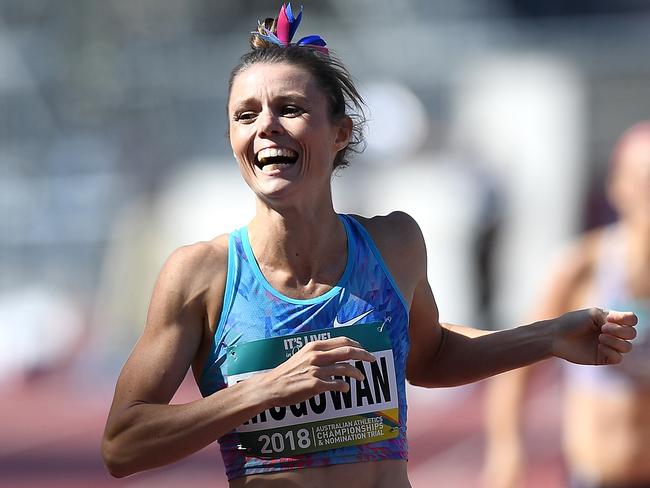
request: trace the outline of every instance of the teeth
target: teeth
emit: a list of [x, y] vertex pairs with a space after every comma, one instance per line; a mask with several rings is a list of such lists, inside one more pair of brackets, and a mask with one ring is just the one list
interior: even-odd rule
[[260, 161], [266, 158], [276, 157], [280, 156], [285, 157], [297, 157], [297, 153], [291, 149], [285, 148], [267, 148], [259, 151], [257, 156]]
[[292, 167], [294, 165], [290, 164], [282, 164], [275, 163], [271, 164], [267, 164], [263, 166], [262, 171], [266, 173], [270, 173], [277, 170], [281, 170]]

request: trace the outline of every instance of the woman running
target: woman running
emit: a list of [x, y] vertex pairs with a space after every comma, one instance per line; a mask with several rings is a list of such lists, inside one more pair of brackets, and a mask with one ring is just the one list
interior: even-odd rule
[[[146, 327], [119, 377], [102, 444], [103, 457], [112, 475], [123, 476], [176, 461], [218, 440], [231, 487], [294, 486], [408, 487], [405, 381], [428, 387], [460, 385], [553, 356], [585, 364], [616, 364], [631, 347], [637, 317], [631, 312], [606, 312], [596, 308], [573, 312], [554, 319], [491, 334], [439, 322], [437, 306], [427, 280], [425, 243], [416, 221], [402, 212], [369, 218], [335, 213], [331, 191], [332, 171], [347, 164], [350, 151], [362, 141], [360, 127], [363, 102], [343, 65], [329, 52], [324, 39], [313, 35], [291, 42], [302, 15], [283, 5], [277, 18], [261, 23], [251, 39], [252, 50], [244, 55], [230, 78], [228, 107], [230, 143], [241, 172], [256, 201], [256, 215], [247, 225], [227, 235], [177, 249], [164, 265], [153, 292]], [[184, 405], [168, 405], [190, 366], [204, 398]]]

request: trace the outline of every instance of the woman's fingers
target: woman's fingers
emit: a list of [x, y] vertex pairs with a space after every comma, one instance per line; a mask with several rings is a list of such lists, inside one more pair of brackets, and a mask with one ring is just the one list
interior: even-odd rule
[[312, 350], [325, 351], [341, 347], [349, 346], [354, 347], [360, 348], [363, 346], [358, 342], [347, 337], [342, 336], [329, 339], [320, 340], [311, 342], [306, 345], [304, 349], [308, 350]]
[[338, 363], [327, 366], [318, 367], [313, 374], [318, 380], [318, 393], [325, 391], [336, 391], [347, 392], [350, 388], [350, 384], [341, 377], [348, 377], [353, 378], [359, 381], [363, 381], [365, 377], [364, 373], [357, 368], [347, 363]]
[[604, 334], [600, 334], [599, 339], [599, 343], [621, 353], [626, 353], [631, 351], [632, 347], [631, 343], [623, 339], [610, 335]]
[[344, 376], [353, 378], [359, 381], [363, 381], [365, 378], [363, 372], [358, 369], [350, 364], [346, 363], [338, 363], [333, 365], [319, 368], [318, 376], [322, 379], [329, 381], [333, 376]]
[[622, 361], [622, 354], [619, 352], [601, 343], [598, 344], [597, 360], [597, 364], [601, 365], [618, 364]]
[[322, 386], [321, 392], [328, 391], [338, 391], [343, 393], [347, 393], [350, 389], [350, 385], [346, 380], [333, 378], [328, 380], [321, 380]]
[[352, 360], [358, 360], [372, 362], [376, 360], [373, 355], [361, 347], [347, 346], [343, 346], [325, 351], [313, 352], [312, 364], [319, 366], [327, 366], [336, 363]]
[[344, 337], [339, 337], [335, 338], [311, 342], [301, 349], [300, 353], [304, 355], [311, 355], [310, 363], [319, 366], [325, 366], [340, 362], [354, 360], [371, 361], [375, 361], [375, 357], [361, 346], [357, 341]]
[[619, 364], [623, 359], [623, 354], [630, 352], [633, 346], [629, 341], [636, 337], [637, 332], [634, 326], [638, 323], [638, 319], [634, 312], [609, 310], [610, 311], [604, 311], [606, 323], [602, 325], [599, 337], [597, 364]]
[[606, 322], [601, 328], [601, 332], [604, 334], [609, 335], [623, 339], [627, 340], [631, 340], [635, 338], [637, 334], [636, 328], [626, 325], [621, 325], [609, 322]]
[[356, 341], [345, 337], [336, 338], [309, 342], [290, 358], [271, 372], [269, 377], [272, 385], [282, 392], [278, 397], [278, 401], [283, 404], [292, 404], [328, 390], [345, 392], [349, 391], [350, 385], [343, 377], [352, 378], [361, 382], [365, 379], [364, 372], [349, 363], [356, 361], [374, 362], [376, 358]]
[[614, 323], [627, 326], [635, 326], [638, 322], [638, 318], [633, 312], [625, 311], [617, 311], [611, 310], [607, 312], [606, 319], [607, 323]]

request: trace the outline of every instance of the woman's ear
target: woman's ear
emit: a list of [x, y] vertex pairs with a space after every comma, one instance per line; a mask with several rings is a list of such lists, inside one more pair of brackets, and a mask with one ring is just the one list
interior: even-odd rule
[[353, 124], [352, 120], [348, 115], [344, 115], [337, 121], [336, 126], [337, 129], [336, 134], [335, 143], [337, 152], [345, 148], [349, 143], [352, 134]]

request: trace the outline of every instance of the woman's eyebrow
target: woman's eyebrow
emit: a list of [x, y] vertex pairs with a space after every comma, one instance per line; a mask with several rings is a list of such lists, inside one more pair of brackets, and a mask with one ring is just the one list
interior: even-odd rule
[[248, 106], [254, 104], [259, 103], [256, 98], [252, 97], [251, 97], [244, 99], [240, 100], [236, 100], [232, 103], [232, 107], [235, 109], [242, 107]]
[[282, 102], [283, 101], [298, 101], [303, 103], [307, 103], [308, 102], [308, 98], [303, 94], [299, 93], [285, 93], [281, 95], [280, 95], [275, 98], [275, 100]]
[[[283, 93], [273, 97], [272, 100], [274, 101], [295, 100], [308, 101], [308, 97], [301, 93], [297, 92], [290, 92], [286, 93]], [[249, 97], [244, 99], [236, 100], [233, 102], [233, 106], [239, 106], [253, 104], [259, 104], [260, 102], [257, 97]]]

